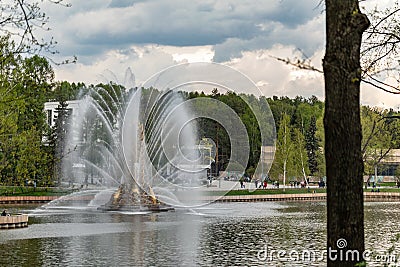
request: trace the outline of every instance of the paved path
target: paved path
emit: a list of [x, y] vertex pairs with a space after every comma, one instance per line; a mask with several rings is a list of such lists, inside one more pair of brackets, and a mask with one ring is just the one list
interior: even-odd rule
[[[212, 185], [209, 187], [204, 187], [204, 190], [210, 191], [219, 190], [227, 191], [240, 189], [240, 185], [239, 181], [226, 181], [222, 179], [220, 180], [213, 180]], [[253, 191], [256, 189], [255, 184], [254, 182], [246, 182], [244, 183], [246, 191], [247, 190]], [[270, 189], [277, 188], [274, 186], [270, 183], [269, 182], [267, 188]], [[289, 186], [291, 185], [286, 185], [285, 188], [289, 188], [293, 189], [294, 187]], [[318, 186], [310, 186], [310, 188], [318, 188]], [[279, 188], [283, 188], [283, 184], [280, 184]], [[259, 182], [258, 187], [260, 184]]]

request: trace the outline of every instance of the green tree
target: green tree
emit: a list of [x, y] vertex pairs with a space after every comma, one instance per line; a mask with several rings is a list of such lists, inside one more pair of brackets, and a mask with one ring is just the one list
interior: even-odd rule
[[294, 145], [291, 138], [290, 116], [284, 113], [280, 121], [280, 126], [277, 135], [276, 147], [275, 158], [270, 171], [272, 176], [279, 177], [281, 174], [283, 178], [283, 186], [285, 186], [288, 172], [293, 173], [294, 166], [293, 165], [293, 159], [292, 161], [294, 150]]
[[310, 173], [310, 171], [307, 162], [308, 158], [307, 156], [306, 143], [305, 138], [303, 134], [298, 128], [294, 128], [293, 130], [294, 142], [296, 144], [294, 149], [293, 158], [294, 163], [296, 172], [296, 177], [298, 176], [302, 176], [304, 181], [308, 182], [307, 177]]
[[48, 61], [45, 59], [35, 55], [35, 56], [21, 60], [18, 69], [14, 71], [14, 90], [16, 90], [17, 98], [21, 99], [18, 112], [19, 113], [17, 122], [19, 130], [28, 129], [34, 127], [38, 130], [44, 132], [46, 118], [43, 110], [44, 104], [47, 100], [52, 88], [52, 84], [54, 77], [54, 73]]
[[32, 129], [24, 131], [17, 136], [15, 144], [17, 145], [17, 148], [15, 156], [16, 159], [15, 164], [15, 178], [12, 185], [17, 185], [22, 186], [26, 183], [24, 181], [33, 180], [39, 185], [44, 185], [48, 184], [48, 176], [43, 173], [42, 168], [45, 168], [45, 164], [47, 163], [47, 156], [45, 152], [42, 148], [41, 138], [41, 132], [39, 132], [33, 128]]
[[374, 177], [377, 177], [377, 173], [378, 167], [382, 160], [383, 160], [390, 156], [391, 151], [399, 146], [400, 142], [400, 136], [399, 131], [400, 129], [398, 121], [390, 118], [388, 110], [380, 111], [377, 109], [373, 109], [366, 106], [361, 106], [361, 118], [363, 134], [362, 145], [362, 150], [365, 173], [370, 175], [374, 174]]
[[279, 122], [284, 114], [293, 114], [295, 110], [294, 101], [291, 99], [285, 96], [286, 97], [280, 97], [274, 96], [271, 98], [267, 99], [273, 115], [275, 122], [278, 122], [276, 126], [278, 131], [279, 127]]
[[49, 176], [43, 173], [45, 163], [42, 161], [49, 158], [49, 154], [44, 153], [42, 142], [42, 135], [46, 131], [45, 116], [43, 110], [43, 106], [51, 89], [51, 81], [54, 74], [48, 62], [44, 59], [37, 56], [26, 57], [13, 53], [15, 45], [7, 36], [0, 38], [0, 62], [2, 66], [0, 74], [0, 112], [1, 116], [0, 121], [0, 173], [2, 181], [9, 184], [13, 183], [22, 185], [26, 179], [47, 179]]
[[76, 100], [87, 93], [88, 87], [83, 83], [70, 83], [67, 81], [59, 81], [54, 84], [53, 89], [49, 94], [48, 101], [51, 101], [60, 102], [61, 100], [66, 101]]
[[318, 172], [318, 155], [317, 155], [319, 151], [319, 143], [316, 136], [317, 127], [316, 124], [316, 120], [315, 116], [312, 116], [311, 119], [310, 123], [305, 135], [306, 143], [306, 147], [308, 159], [308, 165], [310, 172], [311, 176]]
[[66, 101], [61, 100], [58, 106], [55, 111], [56, 115], [55, 116], [55, 123], [53, 127], [52, 132], [51, 138], [49, 144], [52, 148], [54, 157], [53, 163], [54, 169], [54, 180], [60, 182], [62, 178], [62, 160], [65, 155], [65, 144], [67, 140], [70, 124], [69, 122], [71, 113]]
[[395, 177], [397, 185], [397, 187], [400, 187], [400, 165], [398, 166], [397, 167], [395, 171]]
[[[261, 149], [261, 135], [260, 128], [267, 132], [273, 131], [271, 124], [271, 116], [266, 116], [266, 118], [260, 125], [254, 112], [258, 112], [261, 113], [259, 99], [252, 95], [237, 95], [236, 93], [229, 91], [224, 94], [219, 93], [215, 88], [212, 94], [208, 96], [204, 94], [192, 93], [183, 95], [189, 98], [202, 97], [211, 97], [225, 104], [234, 110], [246, 128], [249, 139], [250, 153], [248, 163], [246, 169], [251, 171], [256, 168], [260, 157]], [[229, 136], [225, 129], [217, 122], [206, 118], [200, 118], [198, 121], [199, 136], [202, 137], [210, 138], [215, 142], [217, 149], [215, 164], [213, 168], [213, 173], [225, 169], [231, 154], [231, 141]], [[207, 105], [205, 101], [200, 101], [195, 104], [194, 110], [211, 115], [218, 112], [221, 117], [229, 114], [221, 113], [216, 105]], [[228, 117], [223, 119], [225, 125], [231, 124], [232, 119]], [[271, 137], [269, 142], [272, 143]]]
[[321, 117], [317, 119], [316, 124], [317, 126], [316, 137], [318, 141], [318, 145], [319, 147], [317, 155], [317, 161], [318, 169], [317, 174], [320, 178], [326, 176], [326, 167], [324, 151], [323, 151], [325, 143], [325, 135], [324, 128], [323, 117]]

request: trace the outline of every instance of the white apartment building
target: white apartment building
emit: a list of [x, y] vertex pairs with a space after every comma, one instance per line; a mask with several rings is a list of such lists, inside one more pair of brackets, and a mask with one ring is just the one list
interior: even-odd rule
[[[47, 122], [50, 127], [51, 125], [51, 127], [55, 125], [55, 123], [57, 116], [57, 109], [60, 103], [58, 102], [46, 102], [44, 106], [45, 114], [46, 112]], [[76, 115], [80, 107], [80, 100], [74, 100], [65, 102], [68, 104], [67, 110], [68, 108], [68, 110], [72, 116]]]

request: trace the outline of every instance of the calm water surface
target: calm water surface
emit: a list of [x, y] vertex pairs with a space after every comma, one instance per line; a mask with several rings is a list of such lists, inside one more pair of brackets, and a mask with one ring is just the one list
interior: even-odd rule
[[[326, 259], [319, 259], [326, 242], [326, 205], [322, 202], [260, 202], [258, 203], [216, 203], [195, 211], [180, 210], [162, 213], [107, 213], [73, 208], [69, 209], [35, 210], [31, 207], [14, 207], [10, 209], [28, 212], [30, 215], [28, 228], [0, 231], [0, 266], [319, 266], [324, 265]], [[400, 247], [396, 238], [400, 230], [400, 203], [366, 203], [365, 211], [366, 229], [366, 248], [374, 251], [374, 255], [400, 255]], [[287, 257], [279, 259], [276, 255], [271, 254], [271, 250], [284, 250], [292, 253], [292, 258]], [[369, 266], [382, 266], [384, 258], [372, 259]], [[315, 258], [302, 258], [301, 254], [304, 250], [314, 252]]]

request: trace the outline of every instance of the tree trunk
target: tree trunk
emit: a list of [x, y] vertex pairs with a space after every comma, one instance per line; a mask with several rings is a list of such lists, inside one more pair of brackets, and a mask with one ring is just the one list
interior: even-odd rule
[[305, 172], [304, 161], [301, 149], [300, 152], [299, 150], [301, 160], [302, 172], [305, 182], [307, 187], [309, 187], [309, 185], [306, 173]]
[[[326, 0], [326, 52], [323, 63], [325, 82], [325, 113], [324, 118], [325, 140], [325, 150], [327, 181], [327, 226], [328, 266], [353, 266], [357, 262], [363, 261], [362, 256], [364, 249], [364, 223], [363, 200], [363, 165], [361, 149], [360, 94], [360, 82], [361, 78], [360, 55], [361, 38], [363, 33], [369, 26], [369, 19], [359, 11], [358, 0]], [[357, 253], [352, 253], [355, 249], [359, 254], [357, 258]]]
[[284, 165], [283, 180], [283, 191], [285, 191], [286, 177], [286, 169], [287, 163], [286, 165], [287, 160], [284, 161]]

